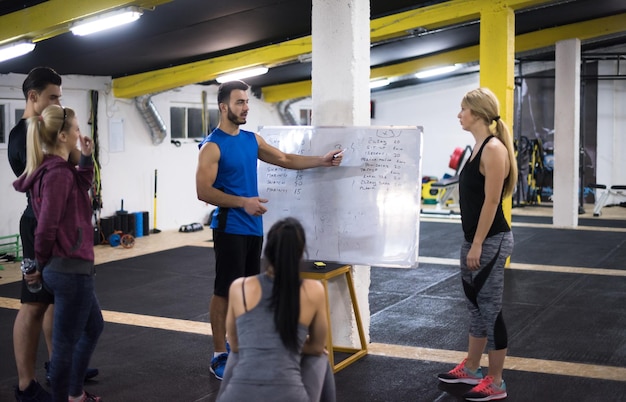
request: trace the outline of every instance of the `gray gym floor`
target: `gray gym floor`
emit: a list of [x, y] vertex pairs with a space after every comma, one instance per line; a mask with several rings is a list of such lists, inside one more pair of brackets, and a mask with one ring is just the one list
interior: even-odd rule
[[[626, 401], [626, 220], [581, 220], [579, 229], [552, 229], [549, 218], [514, 215], [513, 228], [516, 244], [506, 276], [504, 313], [509, 335], [509, 352], [504, 373], [510, 401]], [[193, 234], [163, 233], [137, 240], [136, 249], [147, 254], [130, 257], [134, 252], [97, 245], [97, 292], [105, 318], [105, 329], [90, 366], [100, 369], [100, 375], [85, 385], [87, 390], [103, 397], [106, 402], [145, 401], [213, 401], [220, 384], [208, 371], [209, 357], [212, 353], [207, 309], [214, 279], [209, 264], [213, 254], [209, 240], [210, 230]], [[372, 267], [369, 298], [371, 317], [369, 354], [335, 374], [338, 401], [459, 401], [470, 386], [438, 384], [436, 374], [450, 369], [463, 357], [467, 342], [467, 322], [457, 263], [461, 231], [459, 220], [424, 217], [420, 224], [420, 265], [414, 269]], [[12, 346], [12, 325], [19, 303], [19, 283], [5, 280], [0, 286], [0, 401], [12, 401], [12, 387], [17, 381]], [[45, 347], [42, 341], [39, 351], [37, 377], [44, 382]], [[149, 252], [173, 246], [174, 242], [192, 245], [161, 251]], [[10, 275], [11, 267], [6, 265], [0, 276]]]

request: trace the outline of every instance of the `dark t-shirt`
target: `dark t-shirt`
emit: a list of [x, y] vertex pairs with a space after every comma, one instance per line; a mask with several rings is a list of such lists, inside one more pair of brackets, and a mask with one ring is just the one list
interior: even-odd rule
[[[26, 167], [27, 153], [26, 149], [27, 127], [27, 119], [21, 119], [14, 128], [10, 131], [8, 147], [8, 157], [10, 165], [16, 177], [21, 176]], [[31, 205], [29, 193], [26, 193], [27, 197], [27, 207], [23, 214], [26, 216], [34, 218], [34, 213]]]

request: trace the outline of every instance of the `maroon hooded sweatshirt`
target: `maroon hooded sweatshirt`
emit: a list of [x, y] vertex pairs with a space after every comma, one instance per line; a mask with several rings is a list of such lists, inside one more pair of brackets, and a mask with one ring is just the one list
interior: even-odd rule
[[56, 155], [45, 155], [42, 163], [28, 178], [24, 173], [12, 184], [18, 192], [29, 192], [37, 223], [35, 234], [35, 256], [40, 270], [44, 268], [65, 273], [94, 274], [94, 233], [91, 218], [92, 206], [88, 192], [91, 186], [93, 177], [93, 162], [91, 156], [81, 155], [79, 167], [74, 167], [71, 163]]

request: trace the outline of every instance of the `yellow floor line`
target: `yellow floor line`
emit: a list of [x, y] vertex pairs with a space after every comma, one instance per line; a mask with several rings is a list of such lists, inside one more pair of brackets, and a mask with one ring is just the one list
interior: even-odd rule
[[189, 333], [212, 336], [212, 331], [210, 323], [169, 318], [143, 315], [110, 311], [103, 311], [104, 321], [119, 324], [137, 326], [173, 331]]
[[[550, 374], [609, 380], [626, 382], [626, 368], [567, 362], [507, 356], [505, 363], [505, 369], [511, 370]], [[368, 353], [373, 355], [448, 363], [456, 365], [466, 356], [466, 352], [444, 350], [385, 344], [371, 343], [368, 347]], [[487, 356], [484, 355], [481, 363], [484, 367], [488, 366]]]
[[[137, 314], [103, 310], [102, 312], [105, 322], [159, 329], [212, 336], [212, 331], [209, 323], [194, 321], [169, 318]], [[0, 308], [19, 310], [20, 306], [20, 301], [15, 299], [0, 297]]]
[[524, 222], [514, 222], [513, 225], [515, 227], [531, 227], [538, 228], [542, 227], [552, 229], [580, 230], [587, 231], [613, 232], [626, 232], [626, 228], [615, 227], [593, 226], [578, 226], [574, 228], [566, 227], [558, 227], [551, 224], [524, 223]]
[[[510, 356], [506, 358], [505, 368], [512, 370], [600, 379], [626, 382], [626, 368], [535, 359]], [[212, 331], [209, 323], [177, 319], [111, 311], [103, 311], [103, 316], [106, 322], [189, 333], [212, 336]], [[417, 360], [456, 364], [466, 356], [465, 352], [376, 343], [370, 343], [368, 347], [368, 353], [374, 355]], [[19, 310], [20, 303], [18, 299], [0, 297], [0, 308]], [[482, 365], [488, 365], [486, 356], [484, 355]]]
[[[626, 276], [626, 270], [622, 270], [601, 268], [588, 268], [580, 267], [562, 266], [548, 265], [532, 264], [516, 263], [512, 262], [509, 267], [510, 269], [534, 271], [545, 272], [550, 272], [569, 273], [593, 275], [618, 276]], [[424, 263], [442, 265], [459, 265], [459, 259], [430, 257], [418, 257], [418, 263]]]
[[[613, 232], [626, 232], [626, 228], [598, 226], [578, 226], [573, 228], [569, 227], [559, 227], [555, 226], [551, 223], [540, 223], [518, 222], [513, 222], [513, 227], [521, 227], [540, 228], [555, 229], [578, 230], [590, 231]], [[423, 220], [427, 222], [461, 224], [460, 215], [449, 216], [442, 218], [432, 217], [434, 215], [422, 214], [419, 220]]]
[[597, 268], [592, 268], [572, 267], [564, 266], [544, 265], [540, 265], [516, 263], [511, 263], [509, 268], [520, 270], [551, 272], [571, 273], [580, 274], [596, 275], [615, 276], [626, 276], [626, 271], [624, 270]]

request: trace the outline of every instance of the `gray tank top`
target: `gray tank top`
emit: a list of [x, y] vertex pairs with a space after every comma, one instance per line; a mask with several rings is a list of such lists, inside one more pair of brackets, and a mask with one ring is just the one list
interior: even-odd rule
[[230, 383], [264, 384], [269, 385], [289, 384], [293, 385], [302, 384], [300, 369], [301, 351], [309, 329], [300, 323], [298, 327], [298, 353], [293, 353], [285, 347], [275, 326], [273, 316], [273, 312], [270, 308], [270, 302], [273, 284], [273, 280], [265, 274], [256, 275], [260, 283], [262, 292], [260, 302], [252, 309], [243, 314], [236, 319], [237, 332], [239, 348], [239, 363], [235, 366]]

